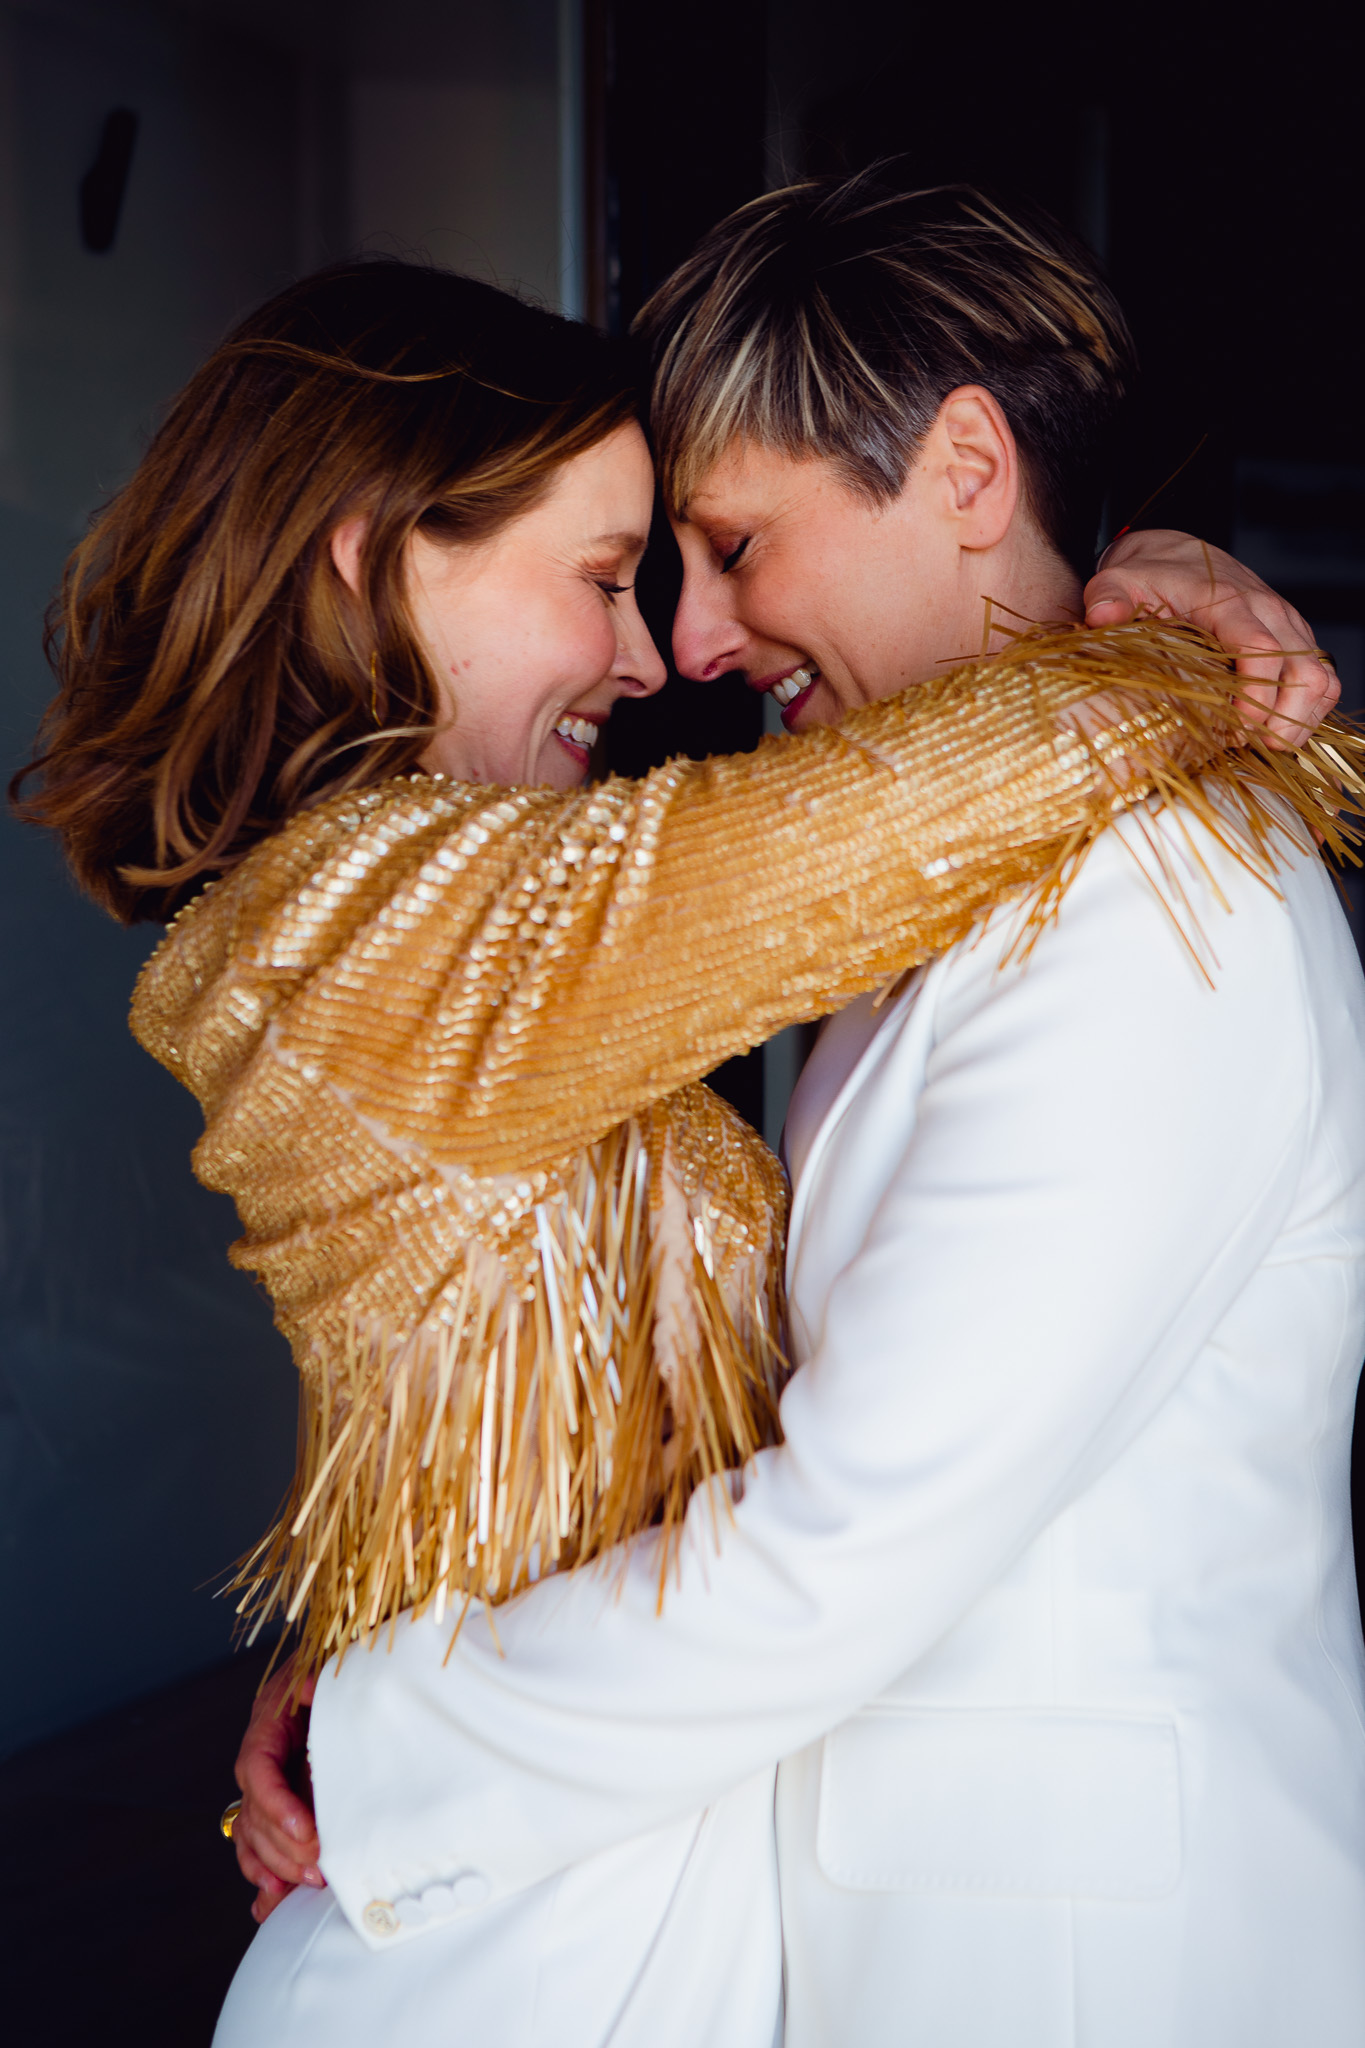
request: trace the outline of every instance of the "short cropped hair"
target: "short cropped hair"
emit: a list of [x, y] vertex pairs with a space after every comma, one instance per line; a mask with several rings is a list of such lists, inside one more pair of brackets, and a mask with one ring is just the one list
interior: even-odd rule
[[[37, 757], [10, 785], [18, 815], [57, 830], [79, 883], [120, 920], [167, 919], [210, 878], [227, 871], [300, 808], [414, 768], [438, 725], [440, 700], [405, 599], [405, 546], [415, 531], [443, 543], [479, 542], [539, 501], [567, 461], [641, 415], [643, 399], [635, 350], [464, 276], [391, 259], [357, 259], [300, 279], [245, 319], [210, 356], [174, 402], [133, 477], [101, 513], [70, 561], [48, 636], [60, 690], [43, 723]], [[369, 519], [354, 593], [333, 566], [330, 535], [356, 515]]]
[[1135, 353], [1123, 314], [1087, 250], [1047, 214], [1029, 205], [1006, 208], [965, 184], [903, 191], [884, 165], [850, 178], [812, 180], [764, 195], [722, 221], [651, 298], [636, 321], [655, 367], [652, 423], [666, 500], [680, 511], [703, 475], [736, 436], [789, 454], [829, 457], [869, 503], [884, 504], [901, 492], [913, 456], [948, 393], [966, 383], [981, 383], [1001, 403], [1019, 447], [1029, 510], [1056, 551], [1085, 575], [1092, 567], [1114, 417], [1135, 376]]

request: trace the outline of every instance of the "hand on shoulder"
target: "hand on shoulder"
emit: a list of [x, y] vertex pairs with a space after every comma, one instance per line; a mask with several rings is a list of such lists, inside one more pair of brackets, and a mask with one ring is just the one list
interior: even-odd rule
[[1084, 592], [1087, 625], [1118, 625], [1145, 610], [1182, 617], [1206, 630], [1237, 658], [1237, 671], [1248, 679], [1243, 709], [1250, 723], [1267, 725], [1273, 746], [1292, 745], [1312, 732], [1338, 701], [1341, 686], [1330, 662], [1318, 652], [1310, 625], [1253, 572], [1225, 552], [1173, 529], [1123, 533], [1106, 551]]

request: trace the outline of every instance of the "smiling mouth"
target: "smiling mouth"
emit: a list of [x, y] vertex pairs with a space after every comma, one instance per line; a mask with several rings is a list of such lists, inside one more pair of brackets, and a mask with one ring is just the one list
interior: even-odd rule
[[773, 699], [779, 709], [783, 725], [792, 731], [794, 719], [807, 694], [821, 678], [821, 669], [813, 662], [807, 662], [770, 683], [754, 685]]
[[770, 693], [781, 709], [785, 709], [792, 705], [820, 676], [820, 671], [813, 663], [799, 667], [770, 686]]
[[600, 737], [600, 725], [587, 719], [575, 717], [564, 717], [554, 728], [555, 735], [572, 751], [580, 752], [585, 759]]

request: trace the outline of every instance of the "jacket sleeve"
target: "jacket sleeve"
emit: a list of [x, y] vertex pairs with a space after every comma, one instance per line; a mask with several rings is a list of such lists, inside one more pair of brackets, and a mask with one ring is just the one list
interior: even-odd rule
[[[671, 764], [639, 782], [614, 781], [567, 796], [546, 790], [481, 791], [420, 777], [303, 817], [203, 905], [142, 977], [132, 1019], [140, 1038], [209, 1104], [269, 1022], [271, 1053], [319, 1076], [390, 1137], [480, 1176], [526, 1170], [559, 1158], [788, 1024], [828, 1012], [951, 944], [1005, 896], [1060, 878], [1111, 817], [1117, 798], [1104, 763], [1133, 745], [1135, 712], [1151, 751], [1190, 745], [1190, 682], [1224, 716], [1232, 684], [1223, 665], [1175, 629], [1149, 625], [1101, 634], [1059, 633], [857, 713], [843, 727], [764, 743], [755, 755]], [[1116, 684], [1125, 692], [1085, 745], [1060, 722], [1064, 706]], [[1195, 742], [1202, 762], [1218, 749], [1205, 731]]]
[[[1152, 1417], [1263, 1259], [1291, 1204], [1305, 1147], [1316, 1060], [1287, 905], [1191, 828], [1234, 916], [1196, 875], [1185, 888], [1218, 961], [1215, 990], [1200, 976], [1138, 861], [1148, 840], [1125, 824], [1100, 847], [1026, 966], [1001, 966], [998, 933], [936, 965], [915, 1000], [934, 1004], [933, 1046], [922, 1093], [899, 1097], [895, 1064], [879, 1068], [864, 1153], [874, 1197], [856, 1254], [806, 1308], [818, 1325], [781, 1405], [785, 1443], [756, 1459], [731, 1520], [695, 1496], [682, 1561], [660, 1609], [653, 1539], [638, 1540], [622, 1573], [545, 1582], [489, 1620], [472, 1611], [447, 1658], [450, 1628], [405, 1622], [390, 1653], [357, 1651], [322, 1676], [313, 1713], [312, 1752], [323, 1867], [353, 1925], [369, 1901], [410, 1895], [458, 1868], [481, 1872], [496, 1897], [692, 1809], [834, 1726], [925, 1653]], [[862, 1194], [817, 1172], [795, 1250], [794, 1301], [802, 1308], [801, 1245], [819, 1237], [821, 1208]], [[1182, 868], [1182, 826], [1166, 822], [1163, 858]]]

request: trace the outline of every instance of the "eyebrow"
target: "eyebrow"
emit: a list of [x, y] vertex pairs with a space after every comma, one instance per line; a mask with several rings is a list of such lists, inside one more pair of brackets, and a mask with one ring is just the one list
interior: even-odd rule
[[643, 552], [647, 546], [648, 536], [637, 532], [619, 531], [593, 536], [588, 545], [605, 547], [614, 546], [619, 548], [624, 552], [638, 551]]
[[[704, 495], [699, 499], [689, 500], [687, 504], [671, 513], [672, 518], [681, 524], [693, 524], [699, 520], [715, 519], [718, 515], [707, 510], [707, 500]], [[738, 514], [728, 507], [722, 507], [722, 514], [728, 524], [744, 525], [752, 515], [742, 509]]]

